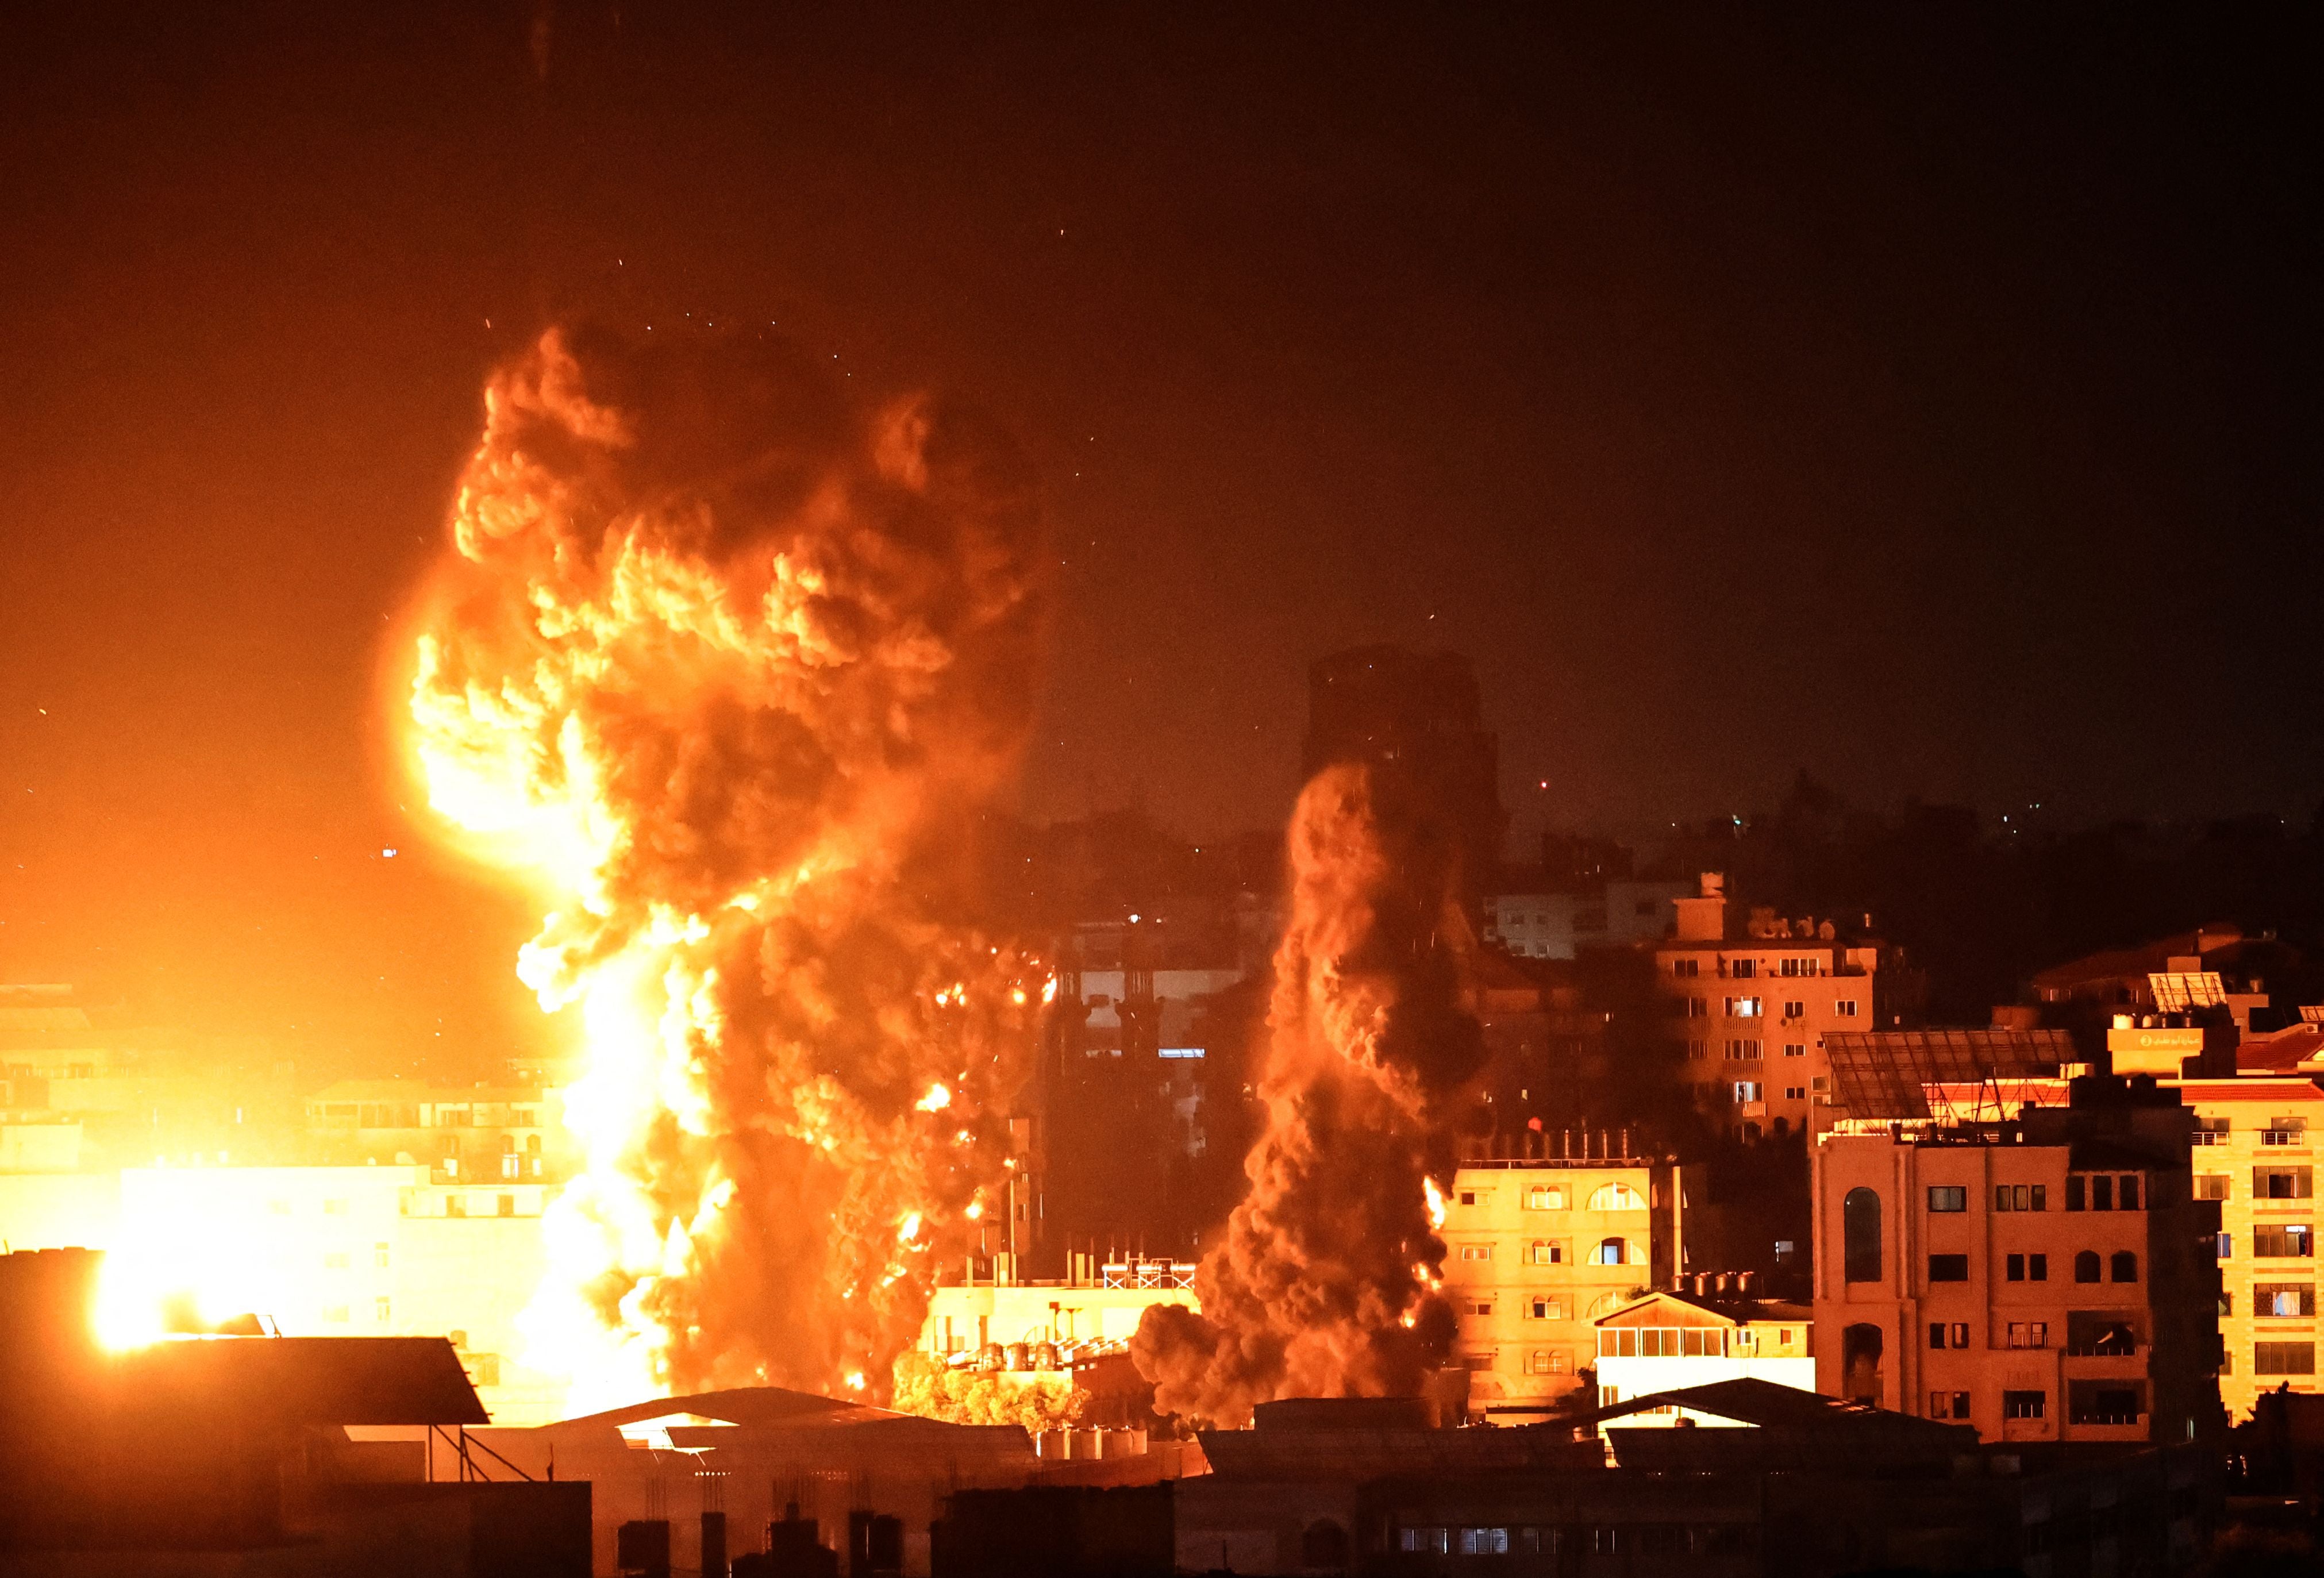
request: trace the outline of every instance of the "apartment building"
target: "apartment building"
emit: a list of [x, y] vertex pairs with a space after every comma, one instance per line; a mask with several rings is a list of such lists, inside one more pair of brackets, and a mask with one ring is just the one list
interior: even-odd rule
[[[1812, 1309], [1811, 1306], [1742, 1296], [1658, 1290], [1598, 1319], [1595, 1364], [1600, 1407], [1609, 1407], [1637, 1398], [1738, 1379], [1757, 1379], [1812, 1393], [1816, 1389]], [[1720, 1428], [1738, 1421], [1673, 1405], [1624, 1417], [1627, 1425], [1648, 1426], [1690, 1424]]]
[[1674, 900], [1686, 895], [1689, 884], [1656, 880], [1612, 879], [1583, 890], [1501, 893], [1488, 896], [1484, 902], [1483, 939], [1523, 958], [1572, 960], [1584, 946], [1625, 946], [1663, 939], [1672, 927]]
[[438, 1182], [556, 1182], [569, 1175], [573, 1161], [563, 1141], [561, 1092], [535, 1086], [440, 1085], [409, 1080], [346, 1080], [327, 1087], [307, 1099], [305, 1113], [307, 1159], [326, 1165], [424, 1166]]
[[2208, 1437], [2220, 1424], [2214, 1321], [2221, 1284], [2211, 1250], [2220, 1223], [2218, 1204], [2197, 1198], [2188, 1158], [2197, 1112], [2150, 1079], [2071, 1078], [2064, 1105], [2024, 1105], [2012, 1121], [1941, 1121], [1904, 1112], [1849, 1119], [1819, 1140], [1812, 1154], [1817, 1389], [1921, 1416], [1970, 1424], [1988, 1441], [2176, 1441]]
[[2192, 1166], [2194, 1193], [2219, 1211], [2218, 1329], [2223, 1351], [2218, 1383], [2222, 1402], [2232, 1420], [2248, 1417], [2259, 1393], [2288, 1387], [2293, 1392], [2317, 1391], [2315, 1145], [2324, 1131], [2324, 1091], [2314, 1077], [2288, 1075], [2180, 1081], [2175, 1088], [2197, 1115]]
[[1667, 1287], [1683, 1265], [1682, 1171], [1668, 1158], [1632, 1153], [1628, 1133], [1524, 1133], [1513, 1147], [1480, 1146], [1457, 1169], [1444, 1204], [1445, 1287], [1459, 1316], [1455, 1361], [1471, 1370], [1471, 1408], [1554, 1399], [1575, 1390], [1596, 1352], [1595, 1321], [1652, 1288]]
[[1768, 909], [1756, 909], [1739, 919], [1731, 913], [1720, 874], [1703, 873], [1698, 896], [1675, 900], [1675, 935], [1655, 949], [1656, 990], [1673, 1043], [1698, 1103], [1740, 1139], [1819, 1130], [1819, 1099], [1831, 1086], [1823, 1038], [1831, 1032], [1868, 1030], [1895, 1023], [1904, 1005], [1895, 982], [1894, 951], [1874, 937], [1843, 930], [1835, 921], [1780, 918]]

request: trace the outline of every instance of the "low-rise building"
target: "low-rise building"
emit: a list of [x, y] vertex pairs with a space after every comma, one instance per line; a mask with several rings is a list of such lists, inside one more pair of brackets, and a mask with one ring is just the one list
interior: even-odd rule
[[[1777, 1300], [1658, 1291], [1599, 1318], [1595, 1364], [1600, 1404], [1608, 1407], [1647, 1395], [1740, 1379], [1755, 1379], [1812, 1392], [1816, 1389], [1812, 1306]], [[1628, 1423], [1643, 1426], [1694, 1424], [1718, 1426], [1737, 1422], [1719, 1416], [1692, 1414], [1674, 1405], [1629, 1416]]]
[[1444, 1288], [1459, 1316], [1455, 1361], [1471, 1371], [1472, 1408], [1560, 1398], [1577, 1389], [1597, 1350], [1594, 1322], [1645, 1291], [1668, 1285], [1683, 1266], [1682, 1171], [1670, 1158], [1632, 1153], [1628, 1132], [1525, 1133], [1517, 1139], [1517, 1155], [1490, 1155], [1484, 1146], [1458, 1167], [1444, 1203]]
[[2208, 1437], [2218, 1428], [2216, 1243], [2218, 1204], [2196, 1198], [2188, 1157], [2197, 1113], [2153, 1081], [2088, 1076], [2070, 1080], [2066, 1105], [2024, 1106], [2015, 1120], [1941, 1121], [1930, 1116], [1921, 1085], [1894, 1081], [1895, 1101], [1919, 1109], [1881, 1114], [1860, 1091], [1850, 1119], [1819, 1141], [1812, 1154], [1817, 1390], [1976, 1427], [1988, 1441], [2178, 1441]]

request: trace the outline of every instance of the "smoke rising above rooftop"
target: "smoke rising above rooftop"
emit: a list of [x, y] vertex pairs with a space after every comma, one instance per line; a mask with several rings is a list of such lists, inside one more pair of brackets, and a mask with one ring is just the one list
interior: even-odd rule
[[1472, 940], [1454, 897], [1459, 855], [1456, 828], [1410, 780], [1383, 767], [1342, 762], [1322, 770], [1302, 791], [1289, 826], [1290, 915], [1276, 959], [1260, 1094], [1265, 1124], [1245, 1166], [1251, 1187], [1196, 1274], [1202, 1313], [1163, 1305], [1147, 1312], [1132, 1345], [1134, 1361], [1157, 1387], [1157, 1409], [1239, 1426], [1258, 1403], [1282, 1397], [1414, 1395], [1449, 1347], [1455, 1319], [1440, 1289], [1444, 1245], [1437, 1234], [1431, 1174], [1450, 1175], [1449, 1102], [1483, 1062], [1480, 1028], [1459, 1005], [1460, 958]]

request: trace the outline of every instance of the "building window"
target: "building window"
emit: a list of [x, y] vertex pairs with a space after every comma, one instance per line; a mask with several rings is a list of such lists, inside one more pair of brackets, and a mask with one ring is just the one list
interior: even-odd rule
[[2008, 1323], [2006, 1329], [2007, 1346], [2013, 1349], [2041, 1349], [2046, 1347], [2046, 1322]]
[[391, 1319], [391, 1298], [383, 1295], [375, 1299], [375, 1318], [377, 1322], [384, 1324]]
[[2118, 1181], [2118, 1193], [2120, 1208], [2125, 1211], [2136, 1211], [2141, 1209], [2141, 1175], [2129, 1174], [2122, 1176]]
[[2233, 1258], [2233, 1241], [2231, 1232], [2223, 1231], [2213, 1236], [2214, 1260], [2226, 1260]]
[[1557, 1297], [1536, 1295], [1527, 1300], [1527, 1318], [1538, 1320], [1563, 1320], [1566, 1317], [1563, 1300]]
[[1933, 1213], [1960, 1213], [1966, 1211], [1967, 1188], [1963, 1186], [1934, 1186], [1928, 1188], [1928, 1209]]
[[2314, 1345], [2312, 1342], [2261, 1342], [2255, 1345], [2255, 1372], [2265, 1376], [2315, 1375]]
[[[1784, 1099], [1791, 1101], [1804, 1100], [1807, 1094], [1805, 1086], [1784, 1086]], [[1777, 1119], [1778, 1124], [1782, 1123], [1783, 1120]]]
[[1729, 962], [1729, 974], [1735, 978], [1752, 978], [1756, 976], [1757, 960], [1752, 958], [1738, 958]]
[[2089, 1209], [2097, 1212], [2111, 1212], [2114, 1208], [2114, 1178], [2106, 1175], [2094, 1175], [2089, 1180]]
[[1932, 1282], [1966, 1282], [1969, 1278], [1969, 1257], [1964, 1254], [1931, 1254], [1928, 1258], [1928, 1279]]
[[390, 1264], [390, 1244], [384, 1241], [381, 1241], [374, 1244], [374, 1265], [380, 1269], [387, 1269]]
[[1634, 1262], [1636, 1257], [1630, 1253], [1628, 1241], [1618, 1237], [1609, 1237], [1600, 1241], [1592, 1252], [1591, 1262], [1600, 1265], [1621, 1265]]
[[1784, 1019], [1796, 1020], [1804, 1018], [1804, 1002], [1797, 1000], [1786, 1000], [1782, 1007]]
[[2020, 1253], [2010, 1253], [2006, 1258], [2006, 1280], [2012, 1282], [2020, 1282], [2025, 1279], [2025, 1257]]
[[1450, 1529], [1443, 1527], [1402, 1527], [1397, 1532], [1399, 1550], [1418, 1554], [1446, 1555], [1451, 1551]]
[[1754, 1061], [1763, 1060], [1763, 1044], [1758, 1038], [1729, 1038], [1725, 1044], [1725, 1054], [1728, 1060]]
[[1806, 1051], [1804, 1043], [1784, 1043], [1783, 1056], [1788, 1058], [1796, 1057], [1804, 1057]]
[[1526, 1208], [1534, 1210], [1562, 1210], [1566, 1208], [1566, 1191], [1561, 1186], [1534, 1186], [1527, 1191]]
[[2028, 1279], [2034, 1282], [2047, 1282], [2047, 1258], [2045, 1253], [2032, 1253], [2027, 1257], [2028, 1269]]
[[1966, 1420], [1970, 1417], [1970, 1394], [1965, 1391], [1932, 1391], [1930, 1395], [1930, 1417], [1936, 1419], [1952, 1419]]
[[1996, 1185], [1995, 1189], [1995, 1211], [1999, 1212], [2043, 1211], [2046, 1209], [2046, 1186], [2042, 1185]]
[[1480, 1262], [1489, 1261], [1492, 1258], [1492, 1244], [1472, 1244], [1461, 1245], [1461, 1260], [1465, 1262]]
[[1858, 1012], [1858, 1002], [1854, 1000], [1839, 1000], [1834, 1006], [1836, 1017], [1848, 1018], [1857, 1017]]
[[2294, 1284], [2258, 1284], [2254, 1287], [2252, 1314], [2256, 1317], [2273, 1318], [2312, 1317], [2315, 1312], [2314, 1287], [2312, 1283]]
[[2111, 1256], [2109, 1272], [2110, 1280], [2116, 1283], [2135, 1283], [2138, 1279], [2137, 1257], [2134, 1251], [2124, 1250], [2116, 1252]]
[[1725, 1011], [1729, 1017], [1740, 1018], [1760, 1017], [1762, 1013], [1762, 1000], [1757, 997], [1730, 997], [1725, 1000]]
[[1969, 1344], [1969, 1324], [1965, 1322], [1950, 1323], [1931, 1322], [1928, 1328], [1930, 1348], [1941, 1351], [1949, 1347], [1957, 1350], [1966, 1349]]
[[2082, 1211], [2087, 1208], [2086, 1178], [2080, 1175], [2072, 1175], [2066, 1179], [2065, 1209], [2070, 1212]]
[[1733, 1081], [1733, 1100], [1736, 1105], [1743, 1105], [1758, 1103], [1763, 1100], [1764, 1084], [1760, 1082], [1753, 1081]]
[[2254, 1255], [2257, 1258], [2311, 1258], [2313, 1253], [2312, 1228], [2304, 1224], [2262, 1224], [2254, 1229]]
[[1693, 1038], [1687, 1041], [1687, 1055], [1690, 1060], [1705, 1060], [1708, 1057], [1708, 1040], [1701, 1038]]
[[1877, 1194], [1869, 1188], [1860, 1187], [1849, 1191], [1843, 1200], [1844, 1278], [1847, 1282], [1880, 1282], [1883, 1277], [1881, 1204]]
[[1610, 1183], [1600, 1187], [1591, 1197], [1587, 1209], [1596, 1212], [1643, 1210], [1646, 1203], [1631, 1186], [1624, 1183]]
[[1527, 1257], [1529, 1263], [1539, 1265], [1557, 1265], [1564, 1262], [1564, 1247], [1562, 1241], [1536, 1241], [1528, 1247]]
[[2046, 1414], [2046, 1394], [2039, 1390], [2005, 1390], [2003, 1394], [2003, 1412], [2005, 1419], [2043, 1419]]
[[2312, 1197], [2312, 1169], [2309, 1167], [2259, 1167], [2253, 1169], [2253, 1198], [2266, 1200], [2303, 1199]]
[[516, 1197], [510, 1194], [502, 1194], [497, 1198], [497, 1205], [498, 1214], [503, 1217], [513, 1217], [516, 1213]]
[[1690, 956], [1673, 959], [1672, 971], [1674, 976], [1683, 978], [1694, 978], [1699, 976], [1700, 959]]
[[2075, 1260], [2075, 1282], [2080, 1283], [2095, 1283], [2100, 1280], [2100, 1256], [2095, 1250], [2084, 1250], [2077, 1253]]
[[2214, 1174], [2196, 1174], [2194, 1179], [2194, 1198], [2200, 1201], [2223, 1201], [2229, 1198], [2229, 1178], [2227, 1175]]
[[1493, 1313], [1494, 1307], [1491, 1298], [1474, 1298], [1464, 1301], [1464, 1313], [1479, 1316], [1490, 1316]]
[[1686, 1016], [1697, 1018], [1708, 1016], [1708, 1000], [1701, 997], [1690, 997], [1685, 1000], [1687, 1004]]

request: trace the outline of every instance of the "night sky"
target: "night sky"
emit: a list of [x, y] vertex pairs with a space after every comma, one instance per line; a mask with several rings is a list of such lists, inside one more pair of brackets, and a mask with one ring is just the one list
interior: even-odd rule
[[1293, 790], [1309, 659], [1363, 641], [1453, 646], [1476, 659], [1518, 828], [1652, 829], [1768, 803], [1803, 766], [1861, 806], [1919, 796], [2071, 819], [2274, 811], [2304, 822], [2324, 794], [2318, 623], [2315, 32], [2275, 32], [2274, 15], [1847, 7], [1748, 23], [1725, 6], [1548, 18], [1534, 8], [945, 8], [621, 5], [317, 7], [16, 8], [0, 35], [0, 979], [75, 979], [188, 1021], [386, 1049], [496, 1047], [530, 1013], [509, 964], [530, 917], [425, 842], [389, 761], [382, 660], [476, 432], [484, 374], [553, 319], [585, 317], [657, 334], [787, 334], [878, 395], [929, 386], [978, 403], [1017, 434], [1046, 480], [1063, 597], [1021, 808], [1040, 819], [1134, 803], [1194, 835], [1278, 822]]

